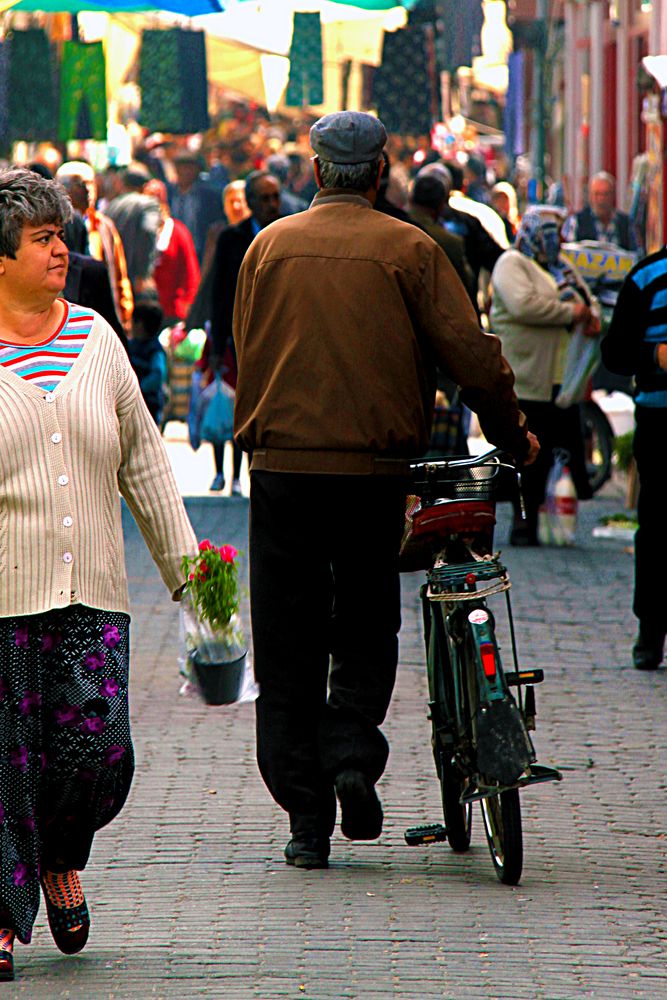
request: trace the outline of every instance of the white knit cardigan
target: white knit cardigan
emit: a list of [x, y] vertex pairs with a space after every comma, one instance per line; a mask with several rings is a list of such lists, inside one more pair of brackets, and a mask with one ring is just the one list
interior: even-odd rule
[[175, 600], [184, 581], [180, 565], [183, 554], [193, 555], [197, 549], [196, 539], [179, 494], [161, 436], [142, 399], [138, 382], [118, 337], [104, 319], [97, 315], [79, 358], [53, 392], [43, 390], [0, 366], [0, 617], [33, 614], [78, 603], [106, 610], [129, 611], [119, 492], [126, 500], [165, 582]]

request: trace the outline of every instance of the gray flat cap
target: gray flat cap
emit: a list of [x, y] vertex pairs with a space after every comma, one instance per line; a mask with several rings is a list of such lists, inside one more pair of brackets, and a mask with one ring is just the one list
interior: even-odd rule
[[373, 161], [378, 159], [386, 142], [387, 136], [384, 126], [376, 117], [362, 112], [350, 111], [341, 111], [324, 116], [314, 123], [310, 131], [310, 140], [313, 151], [323, 160], [343, 164], [354, 164]]

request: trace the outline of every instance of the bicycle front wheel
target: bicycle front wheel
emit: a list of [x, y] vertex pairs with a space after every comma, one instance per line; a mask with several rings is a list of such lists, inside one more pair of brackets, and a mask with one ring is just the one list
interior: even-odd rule
[[496, 873], [501, 883], [509, 885], [518, 885], [521, 876], [523, 861], [523, 844], [520, 801], [518, 789], [510, 789], [495, 795], [485, 798], [480, 801], [487, 842]]
[[586, 469], [590, 487], [594, 495], [612, 476], [613, 441], [614, 437], [612, 428], [606, 415], [593, 400], [580, 403], [581, 420], [586, 462]]

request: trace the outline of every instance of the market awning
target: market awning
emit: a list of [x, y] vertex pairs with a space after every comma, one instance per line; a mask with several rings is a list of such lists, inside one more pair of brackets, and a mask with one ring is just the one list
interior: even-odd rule
[[102, 12], [107, 13], [165, 11], [190, 16], [223, 12], [225, 5], [217, 0], [163, 0], [153, 3], [136, 0], [83, 0], [0, 0], [0, 13], [8, 10], [19, 11], [30, 11], [48, 13], [63, 13]]

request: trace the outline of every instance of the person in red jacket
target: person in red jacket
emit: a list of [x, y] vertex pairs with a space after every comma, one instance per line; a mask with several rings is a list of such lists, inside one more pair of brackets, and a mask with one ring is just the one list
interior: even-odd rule
[[197, 255], [191, 234], [184, 224], [170, 215], [166, 186], [160, 180], [152, 179], [145, 185], [144, 192], [159, 200], [163, 220], [157, 238], [157, 260], [153, 275], [159, 300], [165, 319], [165, 325], [171, 325], [185, 319], [199, 287], [200, 271]]

